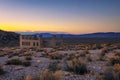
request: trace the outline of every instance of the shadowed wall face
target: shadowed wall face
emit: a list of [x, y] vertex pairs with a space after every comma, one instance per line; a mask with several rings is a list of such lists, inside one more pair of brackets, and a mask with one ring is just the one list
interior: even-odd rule
[[20, 35], [20, 47], [23, 48], [27, 48], [36, 47], [37, 48], [48, 47], [52, 48], [58, 46], [58, 45], [62, 45], [63, 41], [62, 42], [62, 38], [58, 39], [57, 40], [56, 36], [54, 36], [50, 38], [46, 38], [38, 37], [35, 35]]

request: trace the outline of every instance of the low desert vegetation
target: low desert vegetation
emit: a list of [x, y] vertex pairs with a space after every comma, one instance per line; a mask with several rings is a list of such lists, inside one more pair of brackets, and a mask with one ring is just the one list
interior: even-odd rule
[[83, 51], [83, 53], [88, 54], [89, 54], [89, 50], [87, 49]]
[[109, 59], [108, 63], [111, 65], [120, 64], [120, 57], [118, 56], [109, 56], [109, 58], [107, 59]]
[[75, 54], [73, 52], [72, 54], [68, 54], [66, 57], [66, 60], [70, 60], [74, 58], [75, 58]]
[[112, 68], [107, 68], [104, 73], [103, 76], [103, 80], [114, 80], [114, 76], [112, 75], [114, 75], [113, 70]]
[[67, 65], [66, 70], [72, 72], [73, 72], [77, 74], [82, 74], [82, 75], [86, 73], [88, 72], [86, 71], [88, 71], [86, 66], [84, 62], [78, 58], [74, 58], [74, 59], [67, 61], [66, 65], [67, 63], [66, 67]]
[[85, 58], [87, 58], [87, 61], [92, 62], [92, 59], [90, 55], [89, 55]]
[[27, 56], [26, 55], [25, 60], [32, 60], [32, 57], [31, 56]]
[[51, 59], [62, 59], [63, 57], [63, 55], [57, 52], [52, 52], [54, 53], [50, 53], [48, 54]]
[[120, 64], [116, 64], [112, 67], [114, 68], [110, 68], [106, 69], [106, 70], [103, 76], [103, 80], [120, 80]]
[[49, 70], [54, 72], [61, 69], [59, 61], [54, 61], [50, 63], [48, 67]]
[[6, 61], [6, 64], [9, 65], [21, 65], [22, 63], [22, 61], [20, 59], [16, 58], [14, 59], [10, 59]]
[[[90, 42], [90, 39], [85, 41], [86, 40], [76, 40], [72, 39], [71, 42], [66, 43], [65, 42], [63, 46], [58, 46], [54, 48], [16, 48], [12, 49], [11, 47], [9, 48], [0, 48], [0, 59], [2, 67], [0, 67], [0, 77], [1, 75], [0, 80], [12, 79], [13, 80], [120, 80], [120, 47], [119, 49], [120, 43], [116, 43], [112, 44], [113, 43], [107, 44], [111, 41], [103, 42], [94, 42], [97, 40], [93, 39]], [[11, 76], [6, 76], [6, 75], [10, 75]]]
[[120, 58], [120, 52], [116, 52], [115, 55], [115, 56], [119, 56]]
[[39, 75], [40, 74], [29, 76], [29, 75], [25, 77], [26, 78], [22, 80], [64, 80], [64, 75], [62, 71], [58, 71], [54, 72], [48, 70], [44, 70], [46, 71], [43, 71], [43, 73]]
[[81, 52], [83, 53], [79, 53], [79, 54], [81, 57], [85, 57], [86, 55], [86, 51]]
[[120, 80], [120, 64], [115, 64], [113, 68], [114, 72], [114, 76], [115, 80]]
[[22, 65], [26, 67], [31, 66], [31, 62], [27, 61], [23, 61], [25, 62], [22, 62]]
[[105, 46], [104, 48], [102, 48], [101, 54], [104, 54], [108, 52], [108, 50]]
[[5, 72], [1, 66], [0, 67], [0, 75], [3, 75]]
[[13, 59], [10, 59], [6, 61], [6, 65], [22, 65], [26, 67], [30, 66], [31, 64], [31, 62], [27, 61], [23, 61], [17, 58]]
[[104, 58], [106, 54], [104, 53], [106, 52], [101, 52], [99, 56], [99, 60], [104, 61]]

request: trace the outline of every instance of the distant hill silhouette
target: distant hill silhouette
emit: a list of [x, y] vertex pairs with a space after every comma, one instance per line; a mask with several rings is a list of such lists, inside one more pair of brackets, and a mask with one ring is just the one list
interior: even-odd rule
[[21, 34], [31, 34], [42, 35], [44, 37], [50, 37], [54, 34], [55, 35], [58, 37], [61, 35], [63, 35], [63, 37], [68, 38], [82, 38], [80, 37], [85, 38], [120, 38], [120, 32], [100, 32], [96, 33], [82, 34], [76, 34], [78, 35], [70, 34], [66, 34], [60, 33], [62, 34], [58, 33], [59, 34], [55, 33], [50, 32], [52, 33], [47, 32], [49, 33], [43, 33], [29, 32], [24, 33], [26, 32], [23, 33], [21, 32], [22, 33], [18, 32]]
[[9, 46], [18, 46], [19, 44], [19, 34], [12, 32], [11, 32], [0, 30], [0, 47]]
[[[64, 34], [50, 33], [31, 33], [37, 35], [42, 35], [44, 37], [51, 37], [53, 34], [57, 36], [58, 37], [60, 37], [61, 34], [63, 37], [64, 38], [74, 38], [72, 39], [77, 38], [82, 38], [80, 39], [87, 38], [85, 39], [90, 38], [94, 38], [91, 40], [94, 40], [96, 38], [115, 38], [116, 40], [116, 38], [120, 39], [120, 32], [109, 32], [103, 33], [105, 32], [101, 32], [97, 33], [85, 34], [80, 34], [76, 35], [72, 34]], [[19, 33], [11, 32], [0, 30], [0, 47], [9, 46], [19, 46], [19, 36], [20, 34]]]
[[93, 38], [91, 37], [96, 38], [98, 37], [99, 38], [118, 38], [116, 37], [120, 38], [120, 33], [118, 32], [108, 32], [104, 33], [100, 32], [102, 33], [97, 33], [87, 34], [81, 35], [79, 36], [84, 37]]
[[[120, 38], [120, 33], [118, 32], [108, 32], [104, 33], [100, 32], [102, 33], [98, 33], [84, 34], [75, 35], [71, 34], [54, 34], [55, 35], [58, 37], [61, 35], [65, 38]], [[43, 37], [49, 37], [53, 35], [53, 34], [49, 33], [41, 33]]]

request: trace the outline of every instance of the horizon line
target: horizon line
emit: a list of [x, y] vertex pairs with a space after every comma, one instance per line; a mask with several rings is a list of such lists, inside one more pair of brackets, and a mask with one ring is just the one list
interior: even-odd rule
[[5, 31], [19, 33], [19, 34], [24, 33], [28, 33], [32, 34], [39, 33], [45, 33], [58, 34], [72, 34], [76, 35], [83, 34], [87, 34], [100, 33], [120, 33], [120, 32], [116, 31], [105, 31], [101, 32], [103, 31], [100, 31], [96, 32], [98, 31], [94, 32], [82, 33], [73, 33], [63, 32], [59, 32], [55, 31], [57, 32], [53, 31], [16, 31], [6, 30], [0, 29], [1, 31]]

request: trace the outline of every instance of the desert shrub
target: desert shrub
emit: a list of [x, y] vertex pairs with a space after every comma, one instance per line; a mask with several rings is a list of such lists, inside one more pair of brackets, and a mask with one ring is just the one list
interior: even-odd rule
[[95, 44], [93, 44], [92, 47], [93, 50], [97, 48], [97, 45]]
[[92, 47], [93, 50], [97, 49], [101, 49], [102, 48], [100, 44], [96, 44], [92, 45]]
[[66, 56], [67, 61], [68, 60], [72, 60], [71, 59], [75, 58], [75, 54], [73, 53], [74, 54], [70, 54]]
[[81, 57], [85, 57], [87, 53], [88, 55], [89, 53], [89, 51], [87, 50], [83, 50], [81, 54], [80, 52], [79, 54]]
[[43, 57], [47, 57], [48, 55], [48, 53], [42, 52], [41, 54]]
[[63, 73], [60, 71], [53, 72], [48, 70], [44, 70], [46, 71], [42, 71], [44, 72], [40, 75], [26, 76], [25, 80], [64, 80], [63, 77]]
[[25, 59], [28, 60], [32, 60], [32, 57], [30, 56], [26, 56]]
[[21, 65], [22, 63], [22, 61], [18, 59], [9, 59], [11, 60], [7, 60], [6, 63], [8, 65]]
[[26, 67], [31, 66], [31, 62], [27, 61], [23, 61], [25, 62], [22, 62], [22, 65]]
[[120, 64], [120, 57], [118, 56], [110, 56], [108, 59], [110, 60], [108, 62], [112, 65], [116, 64]]
[[88, 51], [87, 49], [83, 51], [83, 53], [88, 54], [89, 54], [89, 49]]
[[101, 52], [100, 56], [105, 56], [105, 53]]
[[17, 58], [15, 59], [11, 59], [6, 61], [6, 65], [21, 65], [26, 66], [26, 67], [31, 65], [31, 62], [27, 61], [23, 61]]
[[3, 75], [5, 72], [1, 66], [0, 67], [0, 75]]
[[106, 69], [103, 77], [103, 80], [120, 80], [120, 64], [116, 64], [112, 67], [114, 68], [110, 68]]
[[104, 56], [99, 56], [99, 60], [101, 61], [104, 61]]
[[55, 52], [51, 53], [49, 53], [49, 57], [52, 59], [62, 59], [63, 57], [63, 55], [59, 53]]
[[8, 55], [8, 58], [10, 58], [14, 56], [18, 56], [20, 54], [17, 52], [13, 53], [12, 53]]
[[101, 52], [102, 53], [104, 54], [108, 52], [108, 49], [107, 48], [103, 48]]
[[18, 55], [19, 57], [26, 56], [32, 56], [33, 53], [22, 53]]
[[55, 72], [55, 73], [51, 71], [47, 70], [45, 70], [40, 77], [40, 80], [63, 80], [62, 77], [62, 72]]
[[85, 57], [86, 55], [86, 53], [81, 53], [79, 54], [81, 57]]
[[46, 50], [42, 48], [36, 48], [35, 50], [38, 52], [44, 52]]
[[28, 78], [30, 79], [26, 78], [26, 76], [24, 74], [22, 75], [17, 77], [13, 80], [31, 80], [31, 77]]
[[3, 57], [8, 54], [8, 53], [2, 50], [0, 52], [0, 57]]
[[91, 62], [92, 60], [90, 56], [87, 56], [87, 61]]
[[64, 53], [65, 58], [67, 55], [68, 57], [68, 53]]
[[103, 76], [103, 80], [114, 80], [114, 76], [113, 69], [111, 68], [107, 68], [104, 73]]
[[120, 58], [120, 53], [118, 51], [117, 53], [116, 51], [115, 56], [119, 56]]
[[87, 73], [87, 68], [85, 64], [78, 58], [74, 58], [74, 59], [67, 61], [67, 63], [66, 67], [67, 65], [66, 70], [72, 72], [73, 72], [77, 74], [83, 74]]
[[100, 58], [98, 59], [103, 61], [105, 59], [103, 59], [105, 55], [105, 53], [103, 52], [101, 52], [99, 57]]
[[120, 64], [115, 64], [113, 68], [114, 70], [114, 79], [116, 80], [120, 80]]
[[58, 61], [54, 61], [55, 62], [51, 62], [49, 65], [48, 69], [51, 71], [55, 71], [60, 70], [59, 62]]

